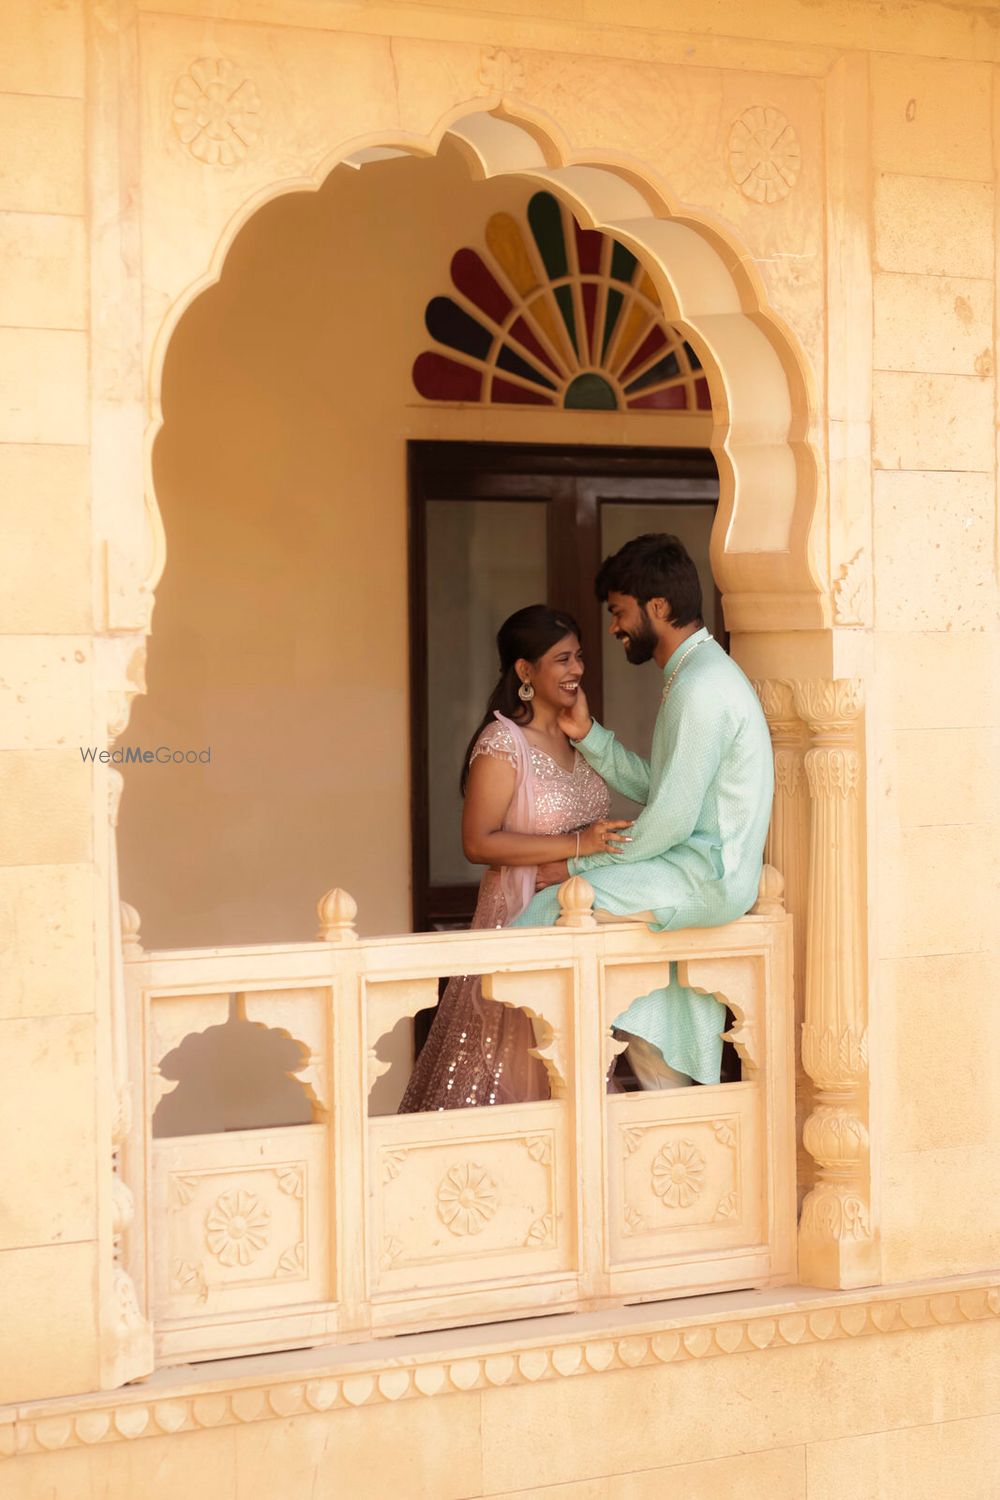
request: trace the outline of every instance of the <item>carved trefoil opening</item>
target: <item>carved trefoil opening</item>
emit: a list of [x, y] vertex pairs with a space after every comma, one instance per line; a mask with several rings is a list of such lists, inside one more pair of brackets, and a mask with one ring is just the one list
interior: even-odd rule
[[317, 1105], [308, 1086], [294, 1075], [310, 1066], [309, 1047], [281, 1030], [246, 1020], [242, 996], [232, 995], [226, 1022], [189, 1035], [161, 1059], [159, 1070], [162, 1078], [176, 1081], [176, 1086], [161, 1098], [153, 1117], [153, 1136], [159, 1138], [310, 1124], [317, 1118]]
[[[555, 1024], [531, 1006], [533, 976], [484, 974], [453, 976], [406, 985], [398, 1000], [406, 1012], [387, 1030], [380, 1029], [388, 1023], [370, 1014], [370, 1024], [382, 1031], [369, 1046], [369, 1114], [414, 1113], [448, 1108], [549, 1101], [565, 1094], [564, 1040]], [[391, 983], [377, 986], [381, 1005], [390, 1005]], [[446, 1007], [438, 1012], [434, 1000]]]

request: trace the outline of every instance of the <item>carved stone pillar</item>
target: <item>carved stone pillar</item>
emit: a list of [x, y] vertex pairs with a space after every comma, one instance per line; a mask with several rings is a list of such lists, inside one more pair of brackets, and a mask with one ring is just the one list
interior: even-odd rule
[[772, 817], [764, 855], [766, 863], [779, 871], [784, 879], [785, 909], [793, 916], [794, 1000], [794, 1035], [796, 1039], [796, 1111], [797, 1179], [799, 1203], [814, 1180], [814, 1162], [803, 1143], [803, 1128], [812, 1104], [812, 1083], [804, 1069], [799, 1043], [804, 1019], [805, 963], [807, 915], [809, 837], [809, 805], [803, 759], [807, 744], [807, 731], [797, 711], [791, 682], [766, 680], [753, 683], [766, 716], [774, 750], [775, 790]]
[[134, 1200], [121, 1165], [131, 1126], [132, 1098], [128, 1067], [128, 1045], [123, 958], [123, 930], [121, 925], [116, 840], [118, 812], [124, 781], [120, 772], [108, 770], [109, 910], [112, 917], [109, 927], [111, 1113], [110, 1124], [111, 1166], [111, 1263], [101, 1267], [102, 1303], [102, 1387], [112, 1389], [153, 1371], [153, 1330], [139, 1306], [135, 1285], [124, 1263], [124, 1239], [135, 1217]]
[[863, 835], [861, 730], [864, 688], [858, 679], [805, 681], [794, 685], [795, 704], [810, 730], [810, 748], [804, 757], [811, 809], [804, 1022], [802, 1034], [802, 1064], [816, 1086], [815, 1104], [805, 1124], [804, 1141], [816, 1164], [816, 1181], [803, 1206], [799, 1232], [799, 1274], [804, 1283], [829, 1288], [847, 1288], [878, 1283], [880, 1272], [878, 1238], [872, 1216], [869, 1126], [865, 870]]

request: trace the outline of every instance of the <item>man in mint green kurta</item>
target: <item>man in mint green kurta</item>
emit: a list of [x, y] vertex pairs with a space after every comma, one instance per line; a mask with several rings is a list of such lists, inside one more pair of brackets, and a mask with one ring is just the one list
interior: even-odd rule
[[[654, 655], [663, 669], [663, 693], [648, 761], [621, 746], [610, 731], [591, 719], [584, 703], [559, 721], [568, 733], [588, 731], [574, 743], [609, 785], [643, 806], [621, 850], [569, 860], [568, 872], [584, 874], [595, 890], [595, 906], [617, 916], [649, 911], [655, 930], [722, 925], [746, 913], [756, 899], [773, 794], [773, 757], [767, 725], [753, 689], [743, 673], [700, 622], [700, 589], [692, 561], [674, 537], [639, 537], [605, 563], [598, 577], [598, 596], [608, 599], [613, 632], [636, 664]], [[703, 1083], [718, 1082], [726, 1011], [715, 998], [678, 986], [672, 965], [668, 986], [636, 999], [614, 1026], [655, 1046], [671, 1068]], [[559, 914], [555, 883], [538, 893], [515, 925], [551, 925]]]

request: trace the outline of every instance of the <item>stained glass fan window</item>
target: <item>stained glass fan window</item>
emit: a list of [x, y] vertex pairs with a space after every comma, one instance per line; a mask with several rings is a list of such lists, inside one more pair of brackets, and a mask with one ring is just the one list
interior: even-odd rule
[[451, 263], [453, 294], [434, 297], [427, 305], [424, 323], [436, 346], [421, 353], [413, 365], [416, 390], [428, 400], [491, 403], [597, 410], [709, 410], [709, 388], [694, 350], [666, 320], [652, 279], [629, 249], [610, 235], [582, 228], [553, 195], [542, 190], [530, 199], [525, 223], [508, 213], [497, 213], [487, 222], [485, 255], [469, 247], [458, 250]]

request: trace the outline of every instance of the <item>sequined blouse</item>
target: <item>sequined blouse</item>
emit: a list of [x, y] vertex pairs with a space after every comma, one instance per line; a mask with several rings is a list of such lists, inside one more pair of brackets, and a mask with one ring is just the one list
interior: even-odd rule
[[[580, 752], [575, 750], [572, 770], [565, 769], [551, 755], [529, 743], [535, 802], [535, 822], [531, 832], [537, 835], [557, 835], [577, 830], [607, 816], [610, 808], [610, 793], [604, 779], [592, 769]], [[473, 749], [471, 758], [487, 755], [516, 764], [516, 751], [510, 730], [501, 721], [495, 721], [482, 731]]]

